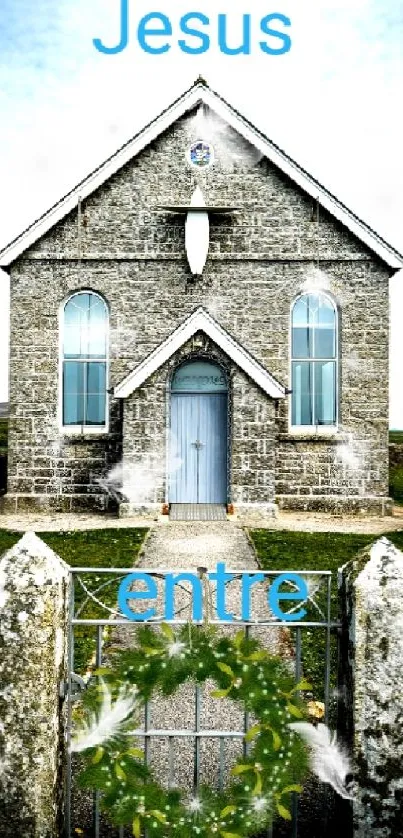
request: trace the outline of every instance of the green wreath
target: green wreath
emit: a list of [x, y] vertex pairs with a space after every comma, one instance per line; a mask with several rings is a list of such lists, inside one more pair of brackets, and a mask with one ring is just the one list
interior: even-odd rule
[[[133, 836], [139, 838], [147, 828], [147, 834], [156, 838], [245, 838], [257, 834], [272, 823], [277, 816], [290, 820], [291, 795], [302, 790], [300, 783], [307, 770], [307, 751], [300, 738], [288, 726], [291, 721], [306, 717], [298, 692], [311, 688], [304, 680], [296, 684], [284, 662], [266, 651], [255, 639], [249, 638], [241, 630], [232, 638], [220, 636], [214, 627], [202, 628], [188, 624], [175, 631], [168, 624], [162, 624], [159, 632], [149, 626], [138, 628], [136, 646], [114, 653], [111, 668], [95, 671], [103, 680], [83, 698], [80, 727], [72, 741], [72, 750], [84, 753], [85, 766], [78, 779], [81, 786], [101, 792], [101, 807], [114, 826], [131, 826]], [[133, 714], [149, 700], [156, 689], [166, 696], [172, 695], [180, 685], [189, 680], [200, 683], [213, 678], [218, 688], [211, 694], [218, 699], [228, 697], [242, 704], [257, 722], [245, 735], [249, 751], [247, 757], [238, 760], [230, 772], [234, 779], [222, 792], [203, 785], [193, 797], [181, 790], [163, 788], [153, 778], [141, 748], [128, 746], [128, 730], [133, 727]]]

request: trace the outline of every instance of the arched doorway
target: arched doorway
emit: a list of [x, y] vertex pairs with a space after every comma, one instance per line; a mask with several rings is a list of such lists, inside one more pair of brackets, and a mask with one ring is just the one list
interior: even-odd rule
[[226, 375], [219, 365], [205, 360], [192, 360], [180, 366], [174, 374], [171, 385], [171, 459], [169, 497], [170, 503], [180, 503], [227, 504], [227, 432], [228, 388]]

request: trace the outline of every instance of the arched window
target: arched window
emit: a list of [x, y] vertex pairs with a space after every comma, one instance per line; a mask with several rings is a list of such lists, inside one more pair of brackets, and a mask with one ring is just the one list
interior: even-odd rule
[[107, 357], [108, 327], [108, 311], [104, 300], [98, 295], [89, 291], [75, 293], [64, 306], [62, 331], [63, 345], [62, 398], [62, 426], [105, 427], [106, 423]]
[[338, 320], [336, 307], [330, 298], [320, 293], [311, 293], [300, 296], [292, 307], [292, 413], [291, 422], [293, 426], [333, 426], [337, 424], [338, 412], [338, 374], [337, 365]]

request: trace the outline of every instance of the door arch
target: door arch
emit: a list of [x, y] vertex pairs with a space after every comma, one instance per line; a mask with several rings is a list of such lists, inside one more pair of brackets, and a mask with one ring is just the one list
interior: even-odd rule
[[228, 383], [224, 370], [216, 363], [202, 359], [196, 359], [183, 364], [176, 369], [171, 382], [171, 448], [169, 494], [170, 503], [197, 503], [227, 504], [227, 473]]

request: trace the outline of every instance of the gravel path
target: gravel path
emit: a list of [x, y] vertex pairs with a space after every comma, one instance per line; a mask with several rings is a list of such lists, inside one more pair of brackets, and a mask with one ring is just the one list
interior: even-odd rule
[[[12, 514], [0, 514], [0, 529], [7, 529], [24, 532], [28, 530], [40, 531], [63, 531], [133, 527], [148, 528], [158, 523], [162, 525], [173, 526], [167, 516], [161, 516], [155, 520], [143, 518], [118, 518], [112, 514], [89, 514], [83, 513], [67, 514], [59, 513], [49, 514], [16, 513]], [[394, 517], [350, 516], [336, 516], [324, 513], [290, 512], [280, 512], [277, 518], [270, 521], [265, 528], [275, 530], [345, 532], [381, 534], [390, 531], [403, 529], [403, 507], [395, 507]], [[244, 525], [253, 528], [256, 524], [245, 521]], [[236, 523], [236, 516], [232, 516], [228, 523]]]
[[[149, 570], [166, 569], [174, 571], [185, 570], [197, 573], [198, 566], [214, 571], [218, 562], [224, 562], [227, 570], [244, 570], [254, 574], [258, 569], [253, 549], [243, 529], [229, 522], [194, 522], [158, 525], [151, 531], [137, 567]], [[160, 696], [152, 702], [149, 725], [153, 728], [194, 730], [195, 718], [195, 687], [186, 683], [169, 699]], [[216, 687], [212, 681], [207, 681], [201, 690], [200, 727], [206, 730], [243, 730], [244, 720], [242, 708], [232, 701], [210, 698], [210, 692]], [[170, 780], [188, 789], [193, 788], [195, 737], [174, 740], [171, 761], [176, 766]], [[205, 737], [200, 744], [200, 781], [215, 784], [219, 781], [220, 765], [220, 747], [217, 739]], [[282, 628], [252, 627], [251, 631], [270, 651], [291, 655], [287, 631]], [[169, 743], [166, 737], [151, 740], [150, 762], [160, 781], [166, 784], [169, 780]], [[269, 618], [266, 584], [259, 584], [251, 597], [253, 619]], [[234, 580], [226, 584], [226, 610], [235, 615], [240, 614], [240, 581]], [[190, 616], [190, 583], [185, 583], [186, 590], [178, 590], [175, 599], [175, 615], [187, 620]], [[231, 766], [242, 751], [242, 741], [227, 739], [225, 743], [225, 766]], [[133, 628], [120, 627], [114, 633], [111, 645], [125, 647], [130, 646]], [[157, 602], [157, 614], [163, 614], [162, 587], [161, 582]], [[220, 632], [233, 634], [237, 628], [223, 627]], [[210, 592], [215, 603], [215, 583], [210, 583]], [[223, 770], [224, 783], [228, 778], [228, 771]]]

